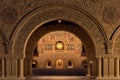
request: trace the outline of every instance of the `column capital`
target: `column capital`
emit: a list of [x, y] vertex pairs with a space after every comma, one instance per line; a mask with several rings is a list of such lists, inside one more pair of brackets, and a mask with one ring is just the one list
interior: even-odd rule
[[1, 56], [0, 57], [2, 59], [4, 59], [6, 57], [3, 55]]
[[16, 58], [20, 59], [24, 59], [25, 57], [25, 55], [16, 55], [15, 54]]
[[115, 57], [118, 59], [120, 58], [119, 56], [118, 56]]
[[103, 54], [100, 54], [96, 55], [96, 58], [102, 58], [103, 56]]
[[6, 59], [11, 58], [12, 58], [12, 55], [10, 54], [6, 54], [5, 57]]

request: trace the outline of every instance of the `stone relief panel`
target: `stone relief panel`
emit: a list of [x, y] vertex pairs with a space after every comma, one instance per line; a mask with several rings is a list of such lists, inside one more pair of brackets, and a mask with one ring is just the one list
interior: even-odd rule
[[[45, 10], [45, 8], [42, 10], [38, 10], [38, 14], [37, 14], [33, 17], [30, 19], [29, 20], [29, 21], [22, 26], [21, 25], [21, 29], [18, 35], [16, 35], [17, 37], [15, 41], [14, 50], [15, 50], [14, 53], [20, 54], [24, 52], [22, 52], [23, 50], [25, 45], [24, 45], [27, 38], [30, 33], [38, 24], [46, 22], [48, 20], [60, 18], [58, 19], [73, 20], [77, 23], [78, 23], [83, 26], [85, 30], [86, 29], [94, 40], [95, 40], [96, 47], [97, 49], [97, 53], [100, 54], [104, 54], [105, 52], [104, 44], [103, 43], [105, 42], [104, 38], [102, 34], [99, 30], [98, 27], [101, 27], [96, 24], [98, 23], [96, 23], [89, 18], [88, 15], [86, 15], [83, 13], [79, 11], [73, 9], [67, 8], [53, 7], [55, 8], [46, 8]], [[100, 40], [99, 44], [98, 41], [98, 40]], [[90, 29], [91, 27], [91, 31]], [[78, 17], [79, 16], [81, 17]]]
[[103, 21], [104, 21], [108, 24], [114, 24], [118, 22], [119, 20], [119, 14], [118, 10], [114, 7], [107, 7], [105, 8], [104, 8], [102, 16], [103, 16]]
[[6, 24], [13, 24], [18, 18], [18, 13], [15, 9], [11, 7], [8, 7], [4, 9], [1, 13], [1, 20]]

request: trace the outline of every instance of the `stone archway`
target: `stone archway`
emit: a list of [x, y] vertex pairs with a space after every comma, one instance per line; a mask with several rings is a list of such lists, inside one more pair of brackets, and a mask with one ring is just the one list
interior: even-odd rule
[[[50, 32], [57, 31], [66, 31], [71, 33], [75, 35], [82, 41], [86, 48], [87, 53], [90, 53], [87, 55], [89, 62], [90, 60], [93, 61], [96, 59], [96, 52], [95, 45], [91, 38], [89, 36], [85, 31], [86, 30], [84, 30], [77, 25], [71, 22], [66, 21], [62, 21], [65, 23], [56, 24], [52, 24], [52, 23], [56, 23], [58, 21], [52, 21], [43, 25], [33, 32], [33, 33], [30, 37], [26, 46], [26, 50], [25, 52], [27, 57], [25, 59], [26, 64], [25, 66], [29, 65], [31, 64], [31, 61], [34, 49], [33, 45], [36, 45], [36, 43], [41, 37]], [[28, 68], [27, 66], [25, 69], [26, 70], [28, 69], [29, 72], [25, 72], [25, 75], [30, 74], [32, 74], [31, 67]], [[29, 61], [30, 63], [28, 63]], [[95, 72], [94, 73], [95, 75]]]
[[[88, 36], [83, 38], [88, 39], [87, 42], [83, 42], [87, 45], [92, 45], [92, 47], [86, 46], [87, 50], [92, 54], [94, 53], [94, 57], [95, 57], [100, 54], [105, 54], [106, 52], [106, 48], [105, 50], [106, 45], [103, 43], [106, 43], [107, 40], [103, 30], [98, 22], [90, 15], [84, 11], [77, 8], [73, 8], [69, 6], [65, 6], [61, 7], [61, 5], [48, 5], [48, 6], [37, 9], [28, 15], [24, 20], [19, 23], [12, 40], [14, 40], [13, 45], [13, 50], [14, 55], [20, 55], [20, 63], [23, 64], [23, 60], [26, 56], [28, 59], [32, 57], [32, 54], [28, 55], [26, 54], [30, 51], [27, 51], [27, 48], [31, 49], [30, 48], [29, 46], [36, 43], [34, 40], [33, 40], [29, 38], [35, 37], [34, 32], [38, 32], [35, 30], [39, 30], [43, 24], [50, 22], [54, 20], [66, 20], [66, 21], [74, 23], [78, 25], [79, 26], [75, 28], [71, 27], [73, 30], [73, 32], [77, 34], [82, 33], [86, 36], [86, 35]], [[21, 77], [23, 77], [23, 65], [19, 65], [21, 66], [20, 71]], [[41, 31], [41, 33], [44, 33], [44, 31]], [[89, 58], [92, 58], [92, 56], [89, 56]], [[63, 28], [63, 30], [66, 29], [68, 28]], [[31, 50], [32, 52], [33, 48], [33, 46]], [[59, 26], [56, 28], [59, 29]], [[43, 26], [43, 30], [45, 29]], [[69, 29], [68, 29], [69, 33], [70, 32]], [[44, 35], [42, 34], [43, 35], [38, 35], [40, 36]], [[80, 35], [77, 36], [80, 37]], [[30, 42], [31, 44], [28, 43]], [[93, 48], [95, 49], [90, 49]], [[29, 71], [28, 73], [30, 73]]]

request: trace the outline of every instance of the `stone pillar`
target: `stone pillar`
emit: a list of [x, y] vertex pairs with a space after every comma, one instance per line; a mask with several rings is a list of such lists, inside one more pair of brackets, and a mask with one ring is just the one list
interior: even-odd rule
[[119, 58], [117, 56], [116, 61], [116, 66], [117, 64], [116, 69], [116, 77], [119, 77]]
[[5, 65], [4, 60], [4, 58], [2, 58], [2, 78], [6, 77], [5, 76], [5, 75], [4, 69], [5, 71], [4, 67], [5, 69], [4, 63]]
[[87, 76], [91, 76], [90, 69], [90, 61], [88, 59], [87, 64]]
[[20, 59], [20, 78], [24, 78], [24, 72], [22, 71], [24, 71], [23, 67], [24, 69], [23, 60], [24, 59]]
[[17, 63], [17, 59], [16, 58], [12, 58], [12, 77], [17, 77], [18, 70], [17, 67], [18, 69]]
[[114, 58], [110, 58], [109, 61], [109, 75], [110, 77], [114, 77]]
[[[30, 72], [29, 70], [29, 76], [33, 75], [32, 74], [32, 60], [29, 59], [30, 70], [29, 68]], [[31, 59], [32, 59], [32, 58], [31, 57]]]
[[102, 77], [101, 74], [102, 76], [101, 71], [102, 70], [101, 67], [102, 69], [101, 65], [102, 67], [101, 62], [101, 58], [98, 58], [98, 77], [101, 78]]
[[104, 78], [108, 77], [108, 58], [104, 58], [103, 61], [104, 65], [103, 63], [104, 66], [103, 67], [103, 77], [106, 77]]
[[6, 57], [6, 77], [9, 78], [11, 77], [11, 58], [10, 57]]

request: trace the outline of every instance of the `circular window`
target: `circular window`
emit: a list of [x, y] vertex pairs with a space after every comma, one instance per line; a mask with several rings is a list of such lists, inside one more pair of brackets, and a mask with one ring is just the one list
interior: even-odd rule
[[59, 41], [56, 43], [56, 49], [59, 50], [63, 50], [64, 46], [63, 42]]

